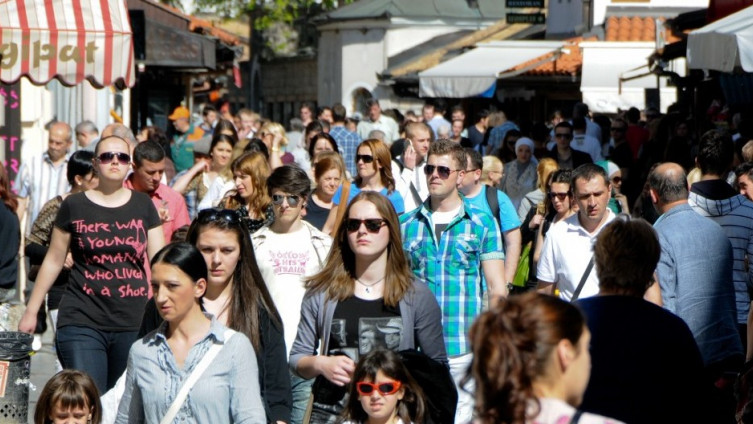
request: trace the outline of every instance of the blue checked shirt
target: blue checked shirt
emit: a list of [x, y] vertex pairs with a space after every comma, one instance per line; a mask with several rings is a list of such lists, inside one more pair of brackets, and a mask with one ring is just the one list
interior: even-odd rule
[[465, 354], [471, 350], [466, 336], [473, 321], [482, 311], [482, 299], [485, 288], [482, 278], [481, 262], [488, 260], [504, 259], [504, 255], [498, 226], [495, 220], [487, 213], [472, 207], [465, 199], [459, 213], [441, 234], [438, 241], [435, 236], [434, 226], [428, 200], [418, 208], [401, 216], [401, 229], [403, 237], [403, 247], [410, 260], [412, 272], [420, 279], [425, 281], [439, 303], [442, 314], [443, 334], [448, 355], [453, 356]]
[[357, 133], [348, 131], [345, 127], [339, 125], [335, 126], [333, 125], [330, 130], [330, 135], [336, 140], [339, 150], [343, 157], [347, 170], [351, 176], [357, 175], [357, 172], [355, 160], [358, 145], [362, 142], [361, 138]]

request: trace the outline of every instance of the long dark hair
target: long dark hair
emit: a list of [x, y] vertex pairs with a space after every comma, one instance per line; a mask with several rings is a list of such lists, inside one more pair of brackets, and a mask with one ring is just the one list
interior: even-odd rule
[[466, 384], [472, 377], [475, 381], [475, 411], [480, 424], [525, 424], [530, 401], [536, 402], [533, 417], [539, 412], [540, 406], [533, 390], [533, 382], [546, 375], [553, 352], [560, 341], [566, 339], [576, 347], [585, 329], [585, 319], [577, 307], [554, 296], [531, 292], [522, 295], [509, 297], [504, 303], [480, 315], [472, 326], [469, 335], [473, 356], [468, 375], [461, 384]]
[[263, 308], [270, 317], [272, 323], [282, 330], [282, 321], [265, 284], [257, 263], [248, 230], [237, 211], [222, 209], [210, 209], [200, 212], [198, 218], [194, 220], [189, 228], [187, 236], [190, 243], [196, 245], [201, 230], [212, 228], [235, 233], [240, 247], [240, 256], [233, 274], [233, 285], [227, 326], [243, 333], [249, 338], [254, 348], [259, 353], [262, 349], [259, 327], [259, 307]]
[[344, 418], [353, 422], [366, 422], [369, 417], [362, 407], [356, 387], [356, 384], [369, 378], [372, 382], [376, 381], [376, 376], [379, 370], [386, 376], [401, 383], [401, 388], [404, 392], [403, 398], [397, 402], [397, 416], [406, 424], [414, 422], [423, 423], [426, 410], [423, 392], [421, 388], [405, 367], [397, 353], [383, 348], [377, 348], [361, 358], [357, 365], [349, 386], [349, 397], [342, 414]]
[[71, 155], [67, 165], [66, 176], [70, 185], [74, 185], [76, 176], [85, 177], [94, 171], [93, 160], [95, 156], [93, 152], [84, 150], [78, 150]]
[[[353, 205], [360, 201], [367, 201], [373, 204], [381, 217], [386, 220], [386, 225], [390, 234], [390, 241], [387, 247], [387, 261], [384, 290], [384, 304], [391, 307], [397, 307], [401, 299], [412, 287], [413, 276], [401, 244], [401, 239], [398, 217], [392, 205], [388, 199], [379, 193], [367, 191], [363, 191], [354, 197], [347, 207], [343, 216], [346, 221], [349, 216], [349, 212]], [[346, 225], [340, 225], [333, 239], [333, 243], [324, 265], [320, 272], [306, 279], [306, 288], [313, 292], [324, 291], [329, 299], [341, 301], [354, 295], [355, 264], [356, 260], [355, 255], [348, 243]]]

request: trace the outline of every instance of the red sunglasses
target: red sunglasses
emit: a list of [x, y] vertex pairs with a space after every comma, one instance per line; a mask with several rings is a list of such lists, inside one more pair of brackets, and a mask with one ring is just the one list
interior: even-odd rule
[[383, 396], [391, 395], [397, 392], [401, 387], [401, 381], [393, 381], [391, 382], [380, 383], [358, 382], [356, 385], [357, 390], [360, 395], [364, 396], [368, 396], [372, 395], [375, 390]]

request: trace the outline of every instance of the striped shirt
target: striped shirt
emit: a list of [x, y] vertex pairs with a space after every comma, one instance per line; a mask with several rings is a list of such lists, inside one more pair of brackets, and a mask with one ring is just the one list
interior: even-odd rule
[[458, 213], [436, 239], [433, 220], [428, 200], [415, 210], [401, 216], [401, 229], [403, 237], [403, 248], [410, 260], [413, 273], [421, 280], [425, 281], [436, 298], [442, 312], [443, 333], [448, 356], [464, 355], [470, 351], [467, 335], [473, 321], [482, 311], [482, 300], [485, 289], [482, 279], [482, 261], [504, 259], [500, 231], [495, 219], [485, 212], [474, 208], [465, 198]]
[[66, 172], [70, 153], [66, 155], [64, 160], [56, 167], [52, 162], [47, 151], [23, 162], [16, 177], [15, 186], [17, 188], [19, 197], [29, 199], [26, 230], [30, 231], [32, 222], [36, 219], [43, 205], [52, 198], [67, 193], [70, 189], [70, 185], [67, 180]]

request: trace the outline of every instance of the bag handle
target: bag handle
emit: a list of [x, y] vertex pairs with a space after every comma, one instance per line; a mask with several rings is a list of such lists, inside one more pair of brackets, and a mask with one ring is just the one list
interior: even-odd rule
[[165, 415], [160, 422], [160, 424], [171, 424], [185, 401], [187, 397], [188, 393], [208, 367], [224, 346], [237, 331], [230, 329], [226, 329], [224, 336], [224, 343], [221, 344], [217, 343], [213, 344], [186, 380]]
[[578, 285], [570, 301], [573, 302], [577, 300], [590, 273], [594, 265], [594, 257], [592, 256], [585, 271], [584, 272]]

